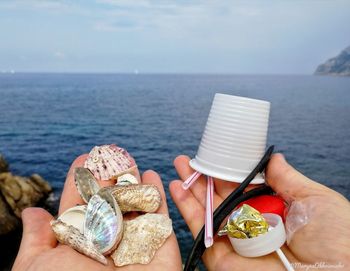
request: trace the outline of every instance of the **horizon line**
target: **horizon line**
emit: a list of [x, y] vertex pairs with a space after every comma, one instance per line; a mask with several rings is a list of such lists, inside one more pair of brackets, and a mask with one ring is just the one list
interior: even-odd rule
[[65, 72], [57, 71], [22, 71], [8, 70], [10, 71], [4, 70], [6, 71], [0, 71], [0, 76], [3, 75], [27, 74], [61, 74], [74, 75], [85, 74], [108, 75], [136, 75], [134, 76], [143, 75], [301, 75], [299, 76], [306, 75], [316, 75], [313, 73], [246, 73], [224, 72], [138, 72], [125, 72], [93, 71], [63, 71]]

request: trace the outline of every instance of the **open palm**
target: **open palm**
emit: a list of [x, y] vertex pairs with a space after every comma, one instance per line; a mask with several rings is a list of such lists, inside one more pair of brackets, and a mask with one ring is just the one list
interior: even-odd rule
[[[350, 204], [344, 197], [332, 190], [305, 177], [289, 165], [280, 154], [274, 154], [269, 163], [266, 173], [266, 178], [270, 186], [289, 203], [296, 201], [301, 202], [311, 210], [308, 224], [295, 233], [289, 246], [285, 246], [281, 248], [291, 263], [297, 263], [296, 267], [306, 268], [318, 263], [339, 264], [349, 268], [350, 248]], [[183, 190], [182, 185], [183, 181], [192, 174], [193, 170], [189, 166], [189, 159], [186, 155], [175, 158], [174, 165], [181, 179], [174, 181], [170, 184], [170, 192], [172, 197], [195, 238], [204, 225], [206, 190], [206, 181], [203, 176], [194, 183], [189, 190]], [[203, 256], [203, 260], [208, 270], [222, 271], [227, 270], [285, 270], [275, 253], [260, 258], [247, 258], [240, 256], [234, 252], [228, 238], [216, 236], [212, 247], [206, 250]], [[221, 203], [239, 184], [218, 180], [214, 180], [215, 187], [213, 196], [214, 208], [218, 207]], [[335, 232], [342, 233], [337, 236]]]
[[[108, 265], [105, 266], [77, 252], [68, 246], [64, 245], [58, 244], [49, 224], [53, 217], [43, 209], [37, 208], [28, 208], [22, 212], [23, 228], [23, 236], [20, 249], [13, 268], [14, 271], [27, 270], [82, 270], [86, 271], [91, 270], [120, 270], [124, 271], [131, 270], [150, 270], [154, 271], [159, 270], [181, 270], [181, 259], [178, 245], [176, 237], [173, 232], [163, 245], [156, 253], [152, 261], [146, 265], [136, 264], [116, 268], [111, 258], [108, 257]], [[84, 203], [78, 193], [74, 183], [74, 168], [82, 166], [87, 156], [83, 154], [74, 161], [68, 173], [61, 199], [59, 214], [75, 205]], [[156, 172], [149, 170], [144, 173], [142, 177], [142, 183], [147, 184], [153, 184], [157, 186], [162, 196], [162, 203], [157, 213], [168, 214], [168, 209], [164, 189], [160, 177]], [[99, 182], [101, 186], [111, 185], [111, 182]]]

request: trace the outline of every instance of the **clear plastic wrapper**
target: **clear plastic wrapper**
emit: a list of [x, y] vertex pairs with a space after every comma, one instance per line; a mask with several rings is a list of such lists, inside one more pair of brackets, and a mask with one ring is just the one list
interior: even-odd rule
[[287, 239], [287, 244], [289, 244], [293, 238], [294, 234], [310, 222], [313, 213], [315, 213], [315, 209], [317, 206], [317, 201], [313, 198], [307, 198], [305, 199], [292, 201], [287, 210], [285, 222], [286, 233]]

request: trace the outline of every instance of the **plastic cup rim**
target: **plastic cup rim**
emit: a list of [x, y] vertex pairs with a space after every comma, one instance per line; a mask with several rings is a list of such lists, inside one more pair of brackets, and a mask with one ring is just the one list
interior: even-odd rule
[[[209, 169], [202, 165], [199, 165], [195, 158], [191, 160], [190, 161], [190, 166], [195, 170], [201, 173], [212, 177], [220, 180], [232, 182], [236, 183], [240, 183], [244, 181], [244, 179], [248, 176], [250, 172], [247, 172], [247, 175], [244, 177], [240, 175], [231, 175], [216, 171], [212, 169]], [[260, 184], [266, 182], [261, 174], [259, 174], [252, 180], [251, 184]], [[228, 169], [231, 170], [235, 170], [233, 169]]]

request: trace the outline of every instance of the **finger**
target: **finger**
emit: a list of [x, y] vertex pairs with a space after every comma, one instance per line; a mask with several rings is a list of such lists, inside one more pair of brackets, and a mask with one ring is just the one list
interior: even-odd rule
[[162, 182], [160, 177], [155, 171], [151, 170], [147, 170], [147, 171], [143, 173], [142, 178], [142, 183], [145, 184], [151, 184], [156, 185], [159, 190], [161, 196], [161, 200], [162, 200], [160, 208], [157, 211], [157, 213], [168, 214], [168, 209], [167, 205], [166, 196]]
[[266, 174], [266, 179], [268, 183], [272, 188], [276, 192], [287, 201], [289, 202], [293, 200], [303, 198], [312, 195], [316, 195], [323, 192], [326, 187], [318, 183], [313, 181], [300, 173], [287, 163], [282, 154], [274, 154], [271, 159], [267, 167]]
[[[200, 178], [191, 185], [190, 189], [192, 193], [204, 208], [206, 205], [206, 199], [207, 187], [206, 178], [203, 174]], [[184, 155], [179, 155], [174, 161], [174, 165], [179, 176], [182, 180], [185, 180], [194, 173], [194, 170], [190, 168], [189, 163], [190, 158], [189, 157]], [[215, 209], [222, 201], [223, 200], [219, 197], [214, 188], [213, 199], [213, 205]]]
[[57, 243], [55, 236], [51, 229], [50, 222], [53, 218], [48, 212], [43, 209], [39, 208], [28, 208], [22, 211], [23, 231], [22, 239], [18, 255], [15, 262], [14, 266], [14, 270], [16, 270], [16, 266], [20, 265], [23, 267], [38, 255], [43, 252], [55, 247]]
[[[137, 178], [138, 182], [141, 183], [142, 181], [140, 174], [140, 173], [137, 166], [136, 167], [131, 173], [133, 175]], [[133, 164], [137, 165], [135, 160], [132, 156], [131, 159], [133, 160]]]
[[204, 224], [204, 220], [205, 210], [201, 204], [192, 193], [190, 190], [183, 190], [181, 181], [171, 181], [169, 188], [171, 196], [176, 205], [189, 228], [195, 238], [196, 237]]
[[239, 185], [239, 183], [232, 182], [228, 181], [218, 180], [220, 179], [215, 179], [215, 190], [216, 192], [223, 200], [227, 198], [227, 196], [233, 192]]
[[88, 155], [87, 154], [83, 154], [76, 158], [72, 164], [68, 172], [61, 197], [59, 210], [59, 214], [70, 208], [79, 204], [85, 204], [77, 190], [74, 179], [74, 169], [77, 167], [82, 167]]
[[[181, 156], [176, 157], [174, 161], [174, 165], [177, 172], [180, 178], [184, 181], [190, 176], [194, 173], [194, 171], [189, 165], [190, 158], [189, 157], [184, 155], [179, 155]], [[206, 179], [204, 175], [202, 175], [191, 185], [190, 189], [193, 194], [201, 204], [203, 206], [205, 206], [206, 192]]]

